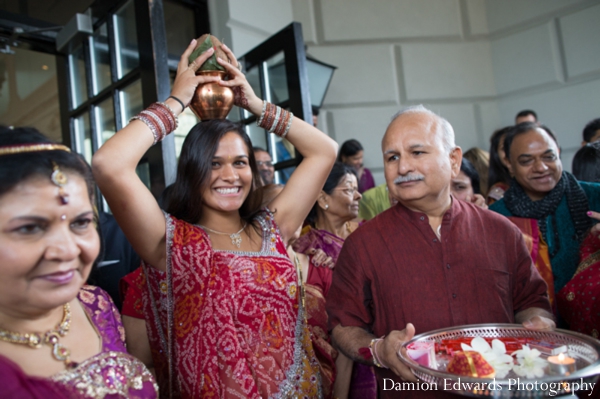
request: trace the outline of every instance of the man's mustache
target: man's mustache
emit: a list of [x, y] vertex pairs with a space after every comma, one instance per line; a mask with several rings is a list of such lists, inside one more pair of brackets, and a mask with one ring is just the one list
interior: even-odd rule
[[419, 174], [411, 173], [408, 174], [404, 176], [398, 176], [398, 177], [394, 179], [394, 184], [398, 184], [406, 182], [415, 181], [419, 181], [424, 180], [424, 176]]

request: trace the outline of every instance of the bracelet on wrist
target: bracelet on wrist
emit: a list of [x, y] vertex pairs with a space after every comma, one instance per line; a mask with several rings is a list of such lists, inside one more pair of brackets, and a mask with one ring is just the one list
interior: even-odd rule
[[382, 364], [377, 354], [377, 346], [379, 342], [383, 340], [385, 336], [380, 337], [382, 338], [376, 338], [372, 339], [369, 348], [371, 352], [373, 358], [373, 362], [375, 366], [381, 368], [388, 369], [388, 367]]
[[287, 135], [291, 127], [293, 117], [293, 113], [271, 103], [263, 101], [263, 108], [260, 116], [257, 120], [257, 125], [265, 129], [270, 133], [273, 133], [283, 138]]
[[137, 115], [131, 118], [130, 122], [134, 120], [138, 120], [146, 124], [152, 133], [154, 138], [153, 144], [155, 144], [162, 140], [170, 133], [177, 129], [178, 125], [178, 118], [171, 108], [164, 101], [151, 104], [147, 109], [143, 110]]
[[168, 99], [170, 98], [174, 100], [180, 104], [182, 108], [181, 112], [183, 112], [184, 111], [186, 107], [182, 101], [177, 97], [172, 95], [171, 94], [168, 98]]

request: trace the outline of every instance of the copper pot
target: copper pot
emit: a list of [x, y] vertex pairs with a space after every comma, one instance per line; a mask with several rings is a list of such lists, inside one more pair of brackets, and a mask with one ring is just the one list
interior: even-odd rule
[[[190, 108], [200, 120], [221, 119], [225, 119], [232, 108], [234, 104], [234, 94], [232, 88], [220, 86], [217, 82], [210, 82], [198, 86], [196, 90], [189, 106]], [[224, 71], [212, 70], [214, 71], [197, 71], [195, 75], [212, 76], [219, 76], [223, 81], [228, 73]]]

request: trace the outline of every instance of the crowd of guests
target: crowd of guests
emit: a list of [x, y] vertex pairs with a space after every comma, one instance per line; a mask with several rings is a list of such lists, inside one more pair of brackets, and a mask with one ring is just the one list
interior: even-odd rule
[[[81, 157], [30, 128], [0, 129], [0, 397], [14, 398], [269, 398], [273, 397], [384, 398], [397, 395], [382, 389], [383, 378], [417, 379], [397, 355], [402, 344], [418, 333], [465, 324], [518, 323], [531, 330], [567, 328], [598, 338], [600, 319], [596, 296], [600, 294], [600, 184], [600, 118], [585, 126], [582, 147], [573, 158], [573, 174], [563, 171], [557, 137], [529, 110], [518, 113], [515, 124], [492, 133], [489, 152], [475, 147], [462, 154], [449, 121], [421, 106], [410, 107], [394, 115], [381, 140], [385, 183], [375, 187], [373, 175], [363, 164], [364, 148], [356, 139], [339, 145], [312, 125], [257, 97], [229, 48], [221, 46], [230, 61], [218, 60], [231, 76], [229, 80], [196, 75], [196, 70], [215, 51], [211, 48], [189, 65], [187, 61], [195, 46], [194, 40], [181, 58], [170, 98], [145, 109], [95, 153], [91, 169]], [[187, 135], [179, 161], [176, 181], [158, 202], [136, 174], [136, 166], [149, 148], [171, 133], [198, 85], [209, 82], [234, 88], [236, 104], [256, 116], [259, 126], [289, 142], [304, 157], [282, 185], [278, 183], [272, 158], [267, 150], [253, 146], [242, 126], [223, 119], [199, 122]], [[123, 263], [141, 265], [123, 278], [109, 268], [122, 253], [130, 254]], [[96, 183], [114, 216], [96, 212]], [[450, 393], [409, 391], [403, 397], [444, 398]]]

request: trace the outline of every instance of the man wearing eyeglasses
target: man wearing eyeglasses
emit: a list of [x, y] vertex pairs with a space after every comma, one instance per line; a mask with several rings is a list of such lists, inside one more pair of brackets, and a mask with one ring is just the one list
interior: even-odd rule
[[253, 150], [256, 161], [257, 167], [263, 181], [263, 185], [266, 185], [274, 183], [274, 168], [270, 154], [265, 150], [259, 147], [254, 147]]

